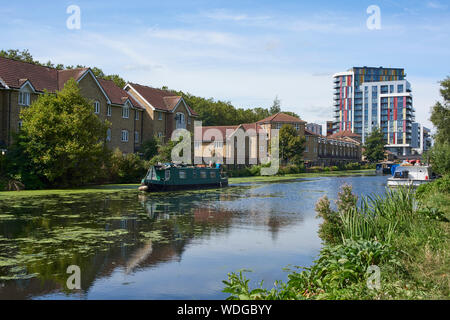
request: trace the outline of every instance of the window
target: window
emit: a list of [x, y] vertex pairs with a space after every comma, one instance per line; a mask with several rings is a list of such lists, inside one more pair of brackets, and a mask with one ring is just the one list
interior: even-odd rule
[[125, 104], [122, 109], [122, 117], [125, 118], [129, 118], [129, 111], [130, 109], [128, 104]]
[[207, 176], [205, 171], [201, 171], [200, 173], [200, 177], [203, 179], [207, 178], [205, 177]]
[[21, 119], [19, 122], [18, 120], [18, 129], [19, 131], [23, 128], [22, 127], [23, 124]]
[[139, 141], [139, 132], [137, 131], [135, 131], [134, 135], [135, 143], [138, 143]]
[[162, 113], [163, 112], [158, 112], [158, 120], [163, 120]]
[[121, 141], [124, 142], [128, 142], [129, 136], [129, 134], [127, 130], [122, 130]]
[[140, 114], [139, 116], [140, 112], [137, 110], [135, 110], [135, 120], [139, 120]]
[[295, 125], [295, 129], [298, 131], [300, 128], [299, 124], [297, 122]]
[[186, 171], [184, 170], [180, 170], [179, 173], [179, 178], [182, 179], [186, 179]]
[[109, 127], [107, 130], [107, 134], [106, 141], [111, 141], [111, 130]]
[[187, 122], [190, 126], [191, 122], [191, 118], [189, 116], [187, 119]]
[[398, 93], [402, 93], [403, 91], [403, 85], [398, 85], [397, 88]]
[[158, 132], [158, 138], [162, 138], [163, 136], [162, 132]]
[[107, 116], [111, 116], [112, 114], [112, 112], [111, 105], [108, 105], [107, 108]]
[[96, 114], [100, 114], [100, 103], [97, 101], [95, 101], [94, 104], [94, 113]]
[[308, 146], [305, 146], [305, 152], [310, 152], [308, 150]]
[[199, 149], [201, 145], [201, 142], [199, 141], [195, 141], [194, 143], [194, 147], [197, 149]]
[[185, 115], [182, 113], [177, 113], [175, 117], [176, 125], [176, 129], [184, 129], [186, 128]]
[[215, 178], [216, 176], [216, 172], [212, 171], [210, 173], [210, 178]]
[[30, 104], [30, 93], [28, 92], [19, 92], [19, 105], [25, 106], [29, 106]]
[[165, 179], [166, 181], [170, 180], [170, 170], [166, 170], [165, 173]]
[[223, 146], [223, 141], [215, 141], [214, 143], [214, 147], [217, 148], [222, 148]]

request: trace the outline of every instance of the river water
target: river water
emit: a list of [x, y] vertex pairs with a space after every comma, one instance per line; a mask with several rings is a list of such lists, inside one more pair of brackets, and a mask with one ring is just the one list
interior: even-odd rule
[[[385, 192], [386, 176], [361, 176], [319, 177], [269, 183], [265, 182], [236, 184], [220, 190], [189, 191], [143, 195], [131, 190], [114, 193], [97, 193], [16, 198], [0, 200], [0, 299], [225, 299], [228, 295], [221, 292], [228, 273], [242, 269], [252, 270], [247, 274], [253, 287], [261, 280], [270, 288], [275, 280], [287, 280], [287, 272], [282, 269], [291, 266], [310, 266], [322, 246], [317, 233], [320, 220], [315, 218], [314, 205], [321, 196], [326, 195], [334, 201], [343, 183], [352, 184], [354, 193], [358, 196]], [[81, 290], [69, 290], [67, 286], [67, 267], [74, 264], [80, 268]]]

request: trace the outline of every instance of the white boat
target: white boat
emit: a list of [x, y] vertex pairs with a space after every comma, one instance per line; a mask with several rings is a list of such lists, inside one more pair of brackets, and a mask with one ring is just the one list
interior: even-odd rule
[[433, 174], [430, 166], [420, 165], [413, 165], [403, 164], [396, 167], [393, 177], [388, 178], [387, 183], [388, 187], [396, 187], [403, 186], [412, 187], [416, 187], [422, 184], [430, 182], [434, 180]]

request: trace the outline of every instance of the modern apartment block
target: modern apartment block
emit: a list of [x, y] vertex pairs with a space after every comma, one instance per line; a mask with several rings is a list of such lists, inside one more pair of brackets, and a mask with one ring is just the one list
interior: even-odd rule
[[333, 82], [334, 94], [334, 120], [333, 133], [349, 130], [360, 135], [363, 143], [374, 128], [380, 128], [384, 134], [386, 149], [398, 155], [409, 155], [412, 151], [411, 139], [412, 135], [412, 124], [415, 120], [410, 83], [405, 79], [406, 75], [403, 68], [363, 67], [354, 67], [347, 71], [335, 74]]
[[427, 128], [420, 124], [421, 123], [414, 122], [412, 125], [411, 146], [416, 153], [422, 154], [423, 152], [428, 150], [431, 148], [432, 142], [430, 131], [431, 130]]
[[307, 123], [306, 125], [306, 129], [314, 133], [315, 134], [322, 135], [322, 125], [321, 125], [314, 123]]

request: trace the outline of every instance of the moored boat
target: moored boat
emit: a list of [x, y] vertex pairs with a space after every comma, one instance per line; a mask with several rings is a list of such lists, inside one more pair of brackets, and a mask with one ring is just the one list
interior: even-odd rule
[[396, 167], [394, 173], [392, 177], [388, 178], [387, 183], [388, 187], [398, 187], [403, 186], [412, 187], [416, 187], [422, 184], [430, 182], [434, 180], [434, 177], [430, 166], [420, 165], [403, 164]]
[[394, 162], [390, 161], [382, 161], [384, 162], [377, 163], [376, 166], [376, 173], [379, 174], [392, 174], [391, 169], [394, 164]]
[[150, 167], [146, 175], [142, 180], [139, 189], [141, 191], [165, 191], [185, 189], [224, 187], [228, 185], [228, 179], [222, 168], [219, 166], [214, 168], [212, 167], [191, 166], [171, 164], [166, 164], [162, 165], [155, 165]]

